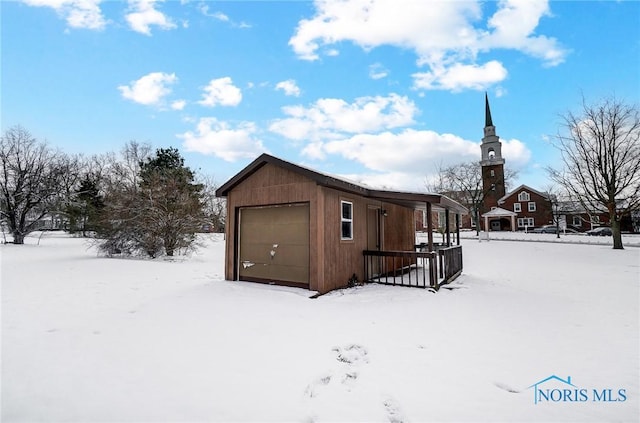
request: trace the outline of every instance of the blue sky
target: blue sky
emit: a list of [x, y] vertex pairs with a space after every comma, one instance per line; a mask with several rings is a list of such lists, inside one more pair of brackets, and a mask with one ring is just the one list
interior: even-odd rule
[[421, 191], [438, 166], [479, 160], [484, 121], [484, 92], [489, 94], [493, 119], [507, 166], [520, 171], [517, 181], [541, 190], [549, 186], [544, 166], [559, 164], [559, 155], [548, 140], [558, 131], [561, 113], [579, 110], [583, 95], [589, 103], [611, 95], [636, 105], [640, 99], [640, 1], [491, 1], [345, 0], [301, 1], [174, 1], [28, 0], [1, 2], [1, 130], [20, 124], [37, 137], [67, 152], [87, 154], [117, 151], [130, 139], [150, 143], [155, 147], [177, 146], [189, 166], [223, 183], [263, 152], [330, 173], [389, 188]]

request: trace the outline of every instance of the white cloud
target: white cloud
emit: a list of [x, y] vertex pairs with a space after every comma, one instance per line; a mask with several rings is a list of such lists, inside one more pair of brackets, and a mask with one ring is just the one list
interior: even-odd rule
[[300, 96], [301, 92], [300, 88], [297, 85], [295, 80], [291, 79], [283, 81], [276, 83], [276, 90], [280, 90], [284, 91], [285, 95], [290, 96], [294, 96], [296, 97]]
[[315, 60], [319, 58], [318, 50], [323, 46], [329, 46], [344, 41], [350, 41], [365, 49], [370, 49], [383, 45], [391, 45], [415, 50], [421, 58], [443, 53], [448, 50], [463, 50], [471, 46], [476, 38], [475, 30], [470, 21], [479, 18], [481, 14], [480, 5], [475, 2], [439, 2], [436, 8], [431, 1], [411, 2], [411, 7], [399, 7], [397, 0], [324, 0], [315, 2], [316, 12], [314, 18], [301, 20], [289, 43], [299, 57], [306, 60]]
[[[460, 163], [478, 161], [480, 154], [479, 143], [466, 140], [451, 134], [440, 134], [433, 131], [406, 129], [398, 133], [386, 132], [375, 134], [360, 134], [349, 138], [314, 144], [317, 156], [311, 158], [331, 160], [328, 155], [336, 154], [363, 165], [367, 170], [359, 174], [347, 175], [349, 179], [367, 184], [374, 187], [423, 191], [425, 178], [433, 177], [440, 166], [448, 166]], [[503, 141], [503, 156], [511, 168], [519, 169], [529, 162], [531, 153], [521, 141], [517, 140]]]
[[412, 75], [414, 79], [414, 88], [431, 90], [435, 89], [446, 90], [457, 92], [466, 89], [485, 90], [490, 86], [505, 79], [507, 75], [507, 71], [500, 62], [495, 61], [491, 61], [481, 66], [477, 65], [466, 65], [459, 63], [454, 64], [450, 67], [434, 66], [431, 72], [416, 73]]
[[398, 133], [387, 131], [375, 134], [359, 134], [349, 138], [326, 142], [323, 147], [324, 151], [330, 154], [338, 154], [348, 159], [359, 162], [367, 168], [378, 172], [407, 172], [411, 173], [410, 169], [423, 174], [437, 163], [452, 164], [479, 159], [480, 149], [478, 143], [468, 141], [451, 134], [439, 134], [433, 131], [406, 129]]
[[132, 81], [130, 85], [123, 85], [118, 87], [123, 97], [131, 100], [137, 103], [145, 105], [161, 105], [164, 98], [172, 92], [169, 86], [177, 81], [177, 76], [173, 73], [171, 74], [159, 72], [154, 72], [140, 78], [136, 81]]
[[[340, 99], [321, 99], [309, 106], [291, 106], [282, 108], [287, 117], [273, 122], [269, 129], [289, 139], [302, 143], [301, 154], [310, 160], [329, 160], [336, 155], [359, 164], [364, 168], [363, 173], [348, 175], [350, 179], [374, 186], [399, 189], [424, 190], [425, 177], [434, 173], [439, 166], [479, 160], [480, 147], [478, 142], [466, 140], [453, 134], [440, 134], [433, 131], [406, 128], [412, 124], [417, 111], [415, 104], [405, 97], [391, 94], [386, 97], [367, 97], [356, 99], [352, 104]], [[530, 152], [523, 143], [517, 140], [503, 142], [503, 153], [511, 166], [518, 167], [528, 163]]]
[[70, 28], [80, 28], [96, 30], [100, 30], [105, 28], [107, 22], [103, 15], [99, 5], [102, 0], [23, 0], [25, 4], [38, 7], [50, 7], [56, 10], [57, 13], [65, 18]]
[[290, 117], [274, 121], [270, 126], [270, 130], [293, 140], [319, 140], [336, 138], [339, 134], [348, 133], [376, 132], [382, 129], [402, 127], [412, 124], [417, 113], [417, 109], [414, 103], [406, 97], [391, 93], [388, 97], [363, 97], [350, 104], [341, 99], [330, 98], [317, 100], [311, 107], [306, 108], [302, 106], [290, 106], [283, 108], [283, 112]]
[[209, 5], [203, 3], [199, 3], [198, 10], [205, 16], [213, 18], [219, 21], [227, 23], [233, 27], [242, 29], [251, 28], [251, 25], [245, 22], [236, 22], [229, 17], [229, 16], [224, 13], [218, 11], [216, 12], [210, 12]]
[[383, 67], [380, 63], [376, 63], [374, 64], [369, 66], [369, 77], [372, 79], [376, 80], [384, 78], [388, 76], [389, 71]]
[[531, 152], [521, 140], [513, 139], [505, 140], [501, 139], [502, 145], [501, 149], [503, 158], [505, 158], [506, 164], [509, 167], [517, 170], [522, 168], [531, 160]]
[[498, 48], [509, 48], [522, 51], [532, 56], [543, 60], [546, 65], [553, 66], [563, 62], [567, 51], [559, 45], [556, 39], [541, 35], [534, 35], [536, 29], [541, 18], [551, 14], [547, 1], [500, 0], [498, 11], [490, 18], [487, 25], [494, 30], [483, 36], [480, 41], [480, 45], [483, 49]]
[[68, 4], [73, 2], [70, 0], [23, 0], [24, 3], [31, 6], [42, 7], [51, 7], [55, 9], [59, 9]]
[[[362, 165], [366, 169], [359, 173], [341, 174], [339, 176], [373, 188], [407, 190], [422, 192], [426, 190], [425, 181], [436, 179], [438, 167], [478, 161], [480, 153], [479, 143], [466, 140], [451, 134], [439, 134], [432, 131], [417, 131], [410, 128], [398, 133], [385, 132], [377, 134], [361, 135], [325, 143], [317, 142], [308, 144], [302, 152], [307, 158], [318, 160], [331, 160], [331, 155], [338, 155]], [[509, 167], [516, 170], [526, 168], [532, 154], [520, 140], [503, 141], [503, 154]]]
[[165, 0], [129, 0], [129, 13], [125, 15], [125, 17], [131, 29], [137, 32], [151, 36], [151, 26], [156, 26], [162, 29], [167, 30], [176, 28], [177, 26], [173, 21], [164, 14], [155, 8], [156, 4]]
[[326, 55], [330, 57], [335, 57], [339, 56], [340, 53], [339, 50], [335, 49], [327, 49], [325, 52]]
[[[412, 50], [416, 53], [418, 65], [429, 67], [426, 72], [420, 74], [429, 82], [416, 86], [427, 89], [485, 89], [488, 84], [499, 82], [508, 74], [499, 62], [477, 63], [478, 53], [498, 49], [512, 49], [542, 60], [545, 65], [553, 66], [562, 62], [568, 52], [553, 38], [535, 33], [541, 18], [550, 15], [547, 0], [503, 0], [498, 3], [496, 13], [487, 19], [482, 17], [482, 1], [460, 1], [438, 2], [436, 8], [431, 1], [411, 1], [411, 7], [398, 7], [398, 0], [315, 0], [315, 16], [300, 21], [289, 43], [299, 58], [306, 60], [317, 60], [341, 42], [349, 41], [368, 51], [379, 46], [388, 45]], [[462, 76], [458, 71], [470, 73]]]
[[224, 78], [212, 79], [204, 89], [205, 92], [202, 99], [198, 103], [204, 106], [212, 107], [217, 105], [230, 106], [236, 106], [242, 101], [242, 94], [240, 89], [233, 85], [232, 79], [229, 77], [222, 77]]
[[212, 17], [218, 20], [227, 22], [229, 21], [229, 17], [225, 14], [221, 12], [215, 12], [211, 13], [209, 7], [210, 6], [203, 2], [198, 5], [198, 9], [203, 15], [208, 17]]
[[171, 109], [176, 110], [183, 110], [186, 105], [186, 101], [184, 100], [176, 100], [171, 103]]
[[507, 95], [508, 91], [507, 89], [501, 86], [499, 86], [495, 88], [495, 96], [498, 98], [502, 97], [506, 95]]
[[183, 145], [187, 151], [196, 152], [209, 155], [213, 155], [230, 162], [245, 158], [253, 158], [266, 150], [261, 141], [254, 136], [257, 130], [254, 124], [250, 122], [242, 122], [234, 127], [230, 124], [226, 122], [220, 121], [212, 117], [201, 118], [197, 124], [195, 132], [189, 131], [183, 134], [177, 136], [183, 140]]
[[407, 172], [391, 172], [369, 173], [368, 172], [357, 174], [342, 174], [338, 176], [359, 184], [367, 186], [374, 189], [411, 191], [418, 192], [425, 192], [425, 174], [414, 174]]

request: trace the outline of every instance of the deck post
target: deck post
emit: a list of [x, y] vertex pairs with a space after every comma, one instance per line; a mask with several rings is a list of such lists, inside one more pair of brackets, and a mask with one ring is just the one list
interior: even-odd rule
[[455, 214], [456, 232], [456, 244], [459, 245], [460, 245], [460, 214], [458, 213]]
[[428, 251], [433, 251], [433, 230], [432, 211], [432, 207], [431, 203], [427, 202], [426, 205], [427, 228], [428, 242]]
[[447, 208], [445, 212], [445, 216], [446, 236], [446, 246], [449, 247], [451, 246], [450, 231], [450, 212], [448, 208]]

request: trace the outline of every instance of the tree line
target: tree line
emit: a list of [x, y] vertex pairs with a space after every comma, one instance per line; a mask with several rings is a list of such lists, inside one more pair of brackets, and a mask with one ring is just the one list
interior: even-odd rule
[[130, 141], [119, 151], [86, 157], [66, 154], [34, 138], [28, 130], [20, 126], [14, 126], [4, 132], [0, 141], [0, 222], [5, 230], [10, 233], [14, 244], [23, 244], [26, 235], [42, 228], [44, 219], [60, 216], [65, 230], [94, 239], [100, 250], [108, 254], [146, 255], [153, 258], [165, 253], [168, 257], [196, 246], [196, 233], [204, 231], [220, 231], [224, 228], [226, 207], [223, 200], [215, 197], [216, 184], [212, 176], [198, 175], [186, 165], [178, 150], [172, 147], [153, 150], [150, 144]]
[[[53, 213], [63, 215], [69, 231], [95, 237], [100, 248], [107, 253], [144, 254], [153, 257], [163, 254], [171, 255], [194, 246], [195, 234], [205, 227], [220, 230], [226, 221], [224, 201], [215, 197], [215, 184], [212, 178], [196, 175], [186, 164], [176, 148], [158, 149], [154, 152], [149, 144], [130, 141], [119, 152], [88, 157], [68, 155], [38, 141], [24, 128], [16, 126], [5, 131], [0, 140], [0, 223], [12, 234], [14, 244], [23, 244], [25, 236], [41, 227], [42, 220]], [[613, 236], [613, 249], [623, 249], [620, 225], [622, 217], [640, 209], [640, 112], [637, 105], [626, 103], [615, 98], [607, 98], [591, 105], [583, 99], [581, 112], [561, 115], [563, 122], [555, 138], [554, 146], [559, 150], [564, 165], [560, 168], [548, 168], [549, 178], [558, 184], [554, 201], [560, 197], [581, 205], [584, 210], [602, 210], [608, 213]], [[470, 206], [473, 217], [477, 219], [484, 197], [479, 163], [463, 163], [438, 170], [438, 180], [428, 187], [432, 191], [443, 192]], [[515, 173], [506, 168], [505, 175], [507, 185]]]

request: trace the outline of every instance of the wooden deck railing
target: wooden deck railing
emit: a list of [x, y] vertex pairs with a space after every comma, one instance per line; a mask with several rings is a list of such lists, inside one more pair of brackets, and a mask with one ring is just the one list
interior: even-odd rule
[[366, 250], [363, 252], [364, 258], [364, 274], [365, 282], [372, 282], [391, 285], [418, 287], [426, 288], [431, 287], [437, 290], [438, 284], [436, 252], [400, 251], [388, 251]]
[[387, 251], [367, 250], [363, 251], [364, 259], [364, 281], [368, 282], [392, 285], [439, 289], [441, 285], [449, 283], [459, 276], [463, 270], [462, 255], [462, 247], [458, 245], [449, 247], [439, 247], [436, 252], [416, 251]]
[[462, 247], [459, 245], [438, 249], [439, 263], [440, 275], [439, 273], [440, 284], [445, 284], [449, 283], [459, 276], [463, 270]]

